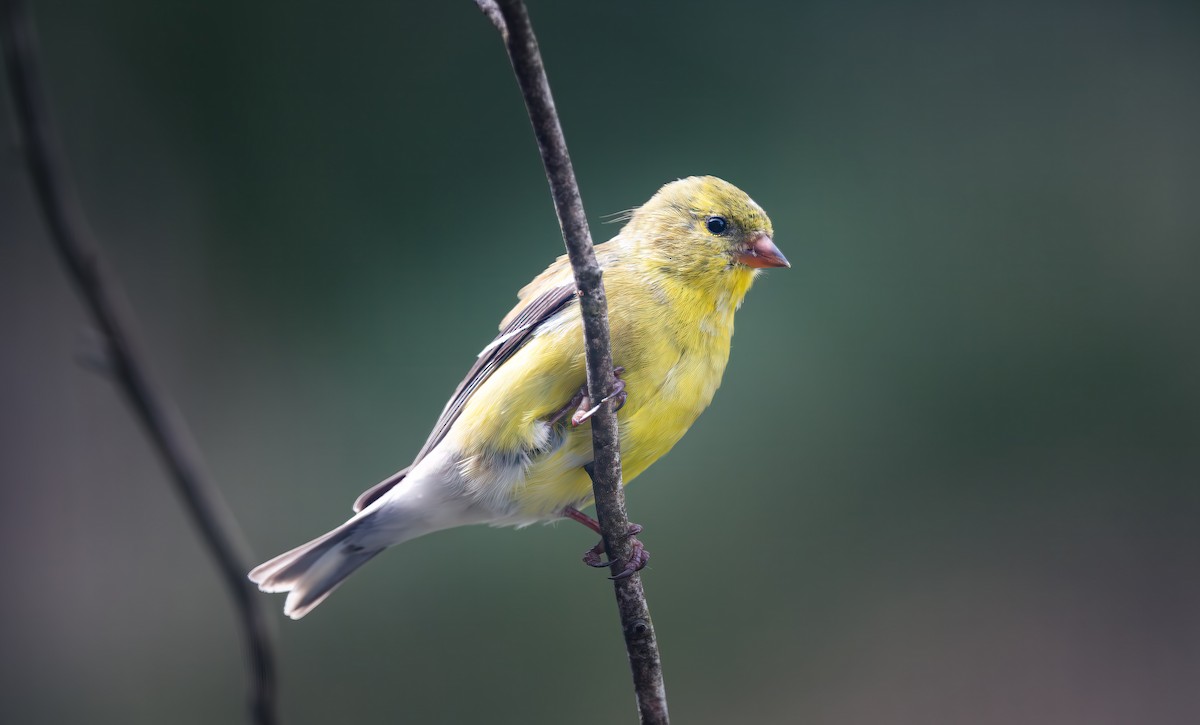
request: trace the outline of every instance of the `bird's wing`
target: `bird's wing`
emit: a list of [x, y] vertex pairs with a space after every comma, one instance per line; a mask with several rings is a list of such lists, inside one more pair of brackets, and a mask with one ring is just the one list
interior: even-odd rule
[[355, 501], [353, 505], [353, 511], [356, 513], [360, 512], [405, 478], [415, 464], [413, 464], [393, 474], [384, 480], [363, 492]]
[[359, 512], [393, 487], [441, 441], [457, 419], [470, 397], [494, 372], [526, 343], [538, 328], [576, 301], [576, 290], [573, 281], [550, 287], [534, 298], [531, 293], [540, 278], [522, 290], [521, 301], [505, 319], [498, 335], [481, 353], [444, 408], [428, 439], [411, 465], [362, 493], [354, 503], [354, 511]]

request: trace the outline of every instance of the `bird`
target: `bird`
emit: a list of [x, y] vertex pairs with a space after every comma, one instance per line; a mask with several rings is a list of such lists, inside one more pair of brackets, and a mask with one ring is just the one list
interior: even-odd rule
[[[519, 527], [569, 517], [599, 533], [599, 525], [581, 510], [592, 504], [590, 416], [605, 402], [588, 400], [581, 312], [571, 266], [564, 254], [518, 292], [518, 304], [501, 320], [499, 335], [483, 350], [446, 405], [414, 462], [362, 493], [353, 505], [354, 516], [329, 532], [255, 567], [248, 576], [264, 592], [288, 592], [283, 613], [294, 620], [305, 616], [362, 565], [389, 547], [437, 531], [470, 524]], [[630, 482], [671, 449], [709, 405], [721, 382], [729, 356], [736, 312], [756, 277], [766, 269], [792, 266], [773, 241], [773, 225], [764, 210], [737, 186], [714, 176], [693, 176], [667, 183], [643, 205], [624, 214], [626, 223], [612, 239], [594, 247], [606, 290], [615, 378], [611, 404], [617, 407], [623, 481]], [[626, 577], [645, 566], [649, 555], [635, 538], [634, 553], [616, 576]], [[601, 567], [602, 542], [586, 552], [584, 562]]]

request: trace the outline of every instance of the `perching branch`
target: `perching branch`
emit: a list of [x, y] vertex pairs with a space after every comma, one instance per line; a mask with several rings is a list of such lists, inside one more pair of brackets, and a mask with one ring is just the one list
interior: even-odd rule
[[[583, 320], [586, 350], [588, 393], [591, 400], [604, 400], [612, 393], [613, 371], [605, 290], [575, 176], [529, 17], [522, 0], [476, 0], [477, 5], [500, 31], [525, 100], [552, 193], [554, 203], [578, 289]], [[669, 720], [659, 650], [639, 574], [613, 581], [642, 723], [665, 724]], [[592, 475], [595, 504], [606, 550], [614, 564], [614, 575], [631, 554], [629, 527], [622, 487], [617, 419], [614, 405], [602, 405], [591, 419], [594, 456]]]
[[278, 723], [275, 700], [274, 654], [253, 586], [245, 577], [249, 557], [242, 555], [241, 534], [220, 493], [207, 476], [201, 454], [175, 403], [151, 375], [144, 351], [134, 332], [134, 318], [114, 275], [110, 272], [88, 227], [52, 123], [37, 64], [34, 31], [23, 0], [0, 0], [0, 35], [26, 163], [55, 247], [105, 340], [112, 374], [160, 455], [233, 598], [246, 646], [251, 672], [251, 704], [253, 720], [261, 725]]

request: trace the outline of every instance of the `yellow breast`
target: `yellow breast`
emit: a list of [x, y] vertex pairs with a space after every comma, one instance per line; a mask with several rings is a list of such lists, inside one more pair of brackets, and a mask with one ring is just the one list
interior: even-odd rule
[[[612, 270], [604, 276], [609, 299], [614, 365], [624, 366], [628, 402], [618, 413], [624, 483], [628, 483], [670, 450], [682, 437], [711, 401], [719, 385], [729, 357], [734, 314], [751, 282], [753, 273], [730, 273], [734, 285], [718, 290], [691, 287], [685, 280], [657, 279], [650, 285], [645, 278]], [[568, 431], [565, 443], [553, 453], [530, 463], [523, 485], [514, 491], [521, 512], [534, 516], [552, 516], [567, 505], [583, 506], [592, 500], [591, 480], [581, 466], [591, 460], [591, 433], [589, 423]], [[581, 330], [563, 328], [561, 334], [581, 336]]]

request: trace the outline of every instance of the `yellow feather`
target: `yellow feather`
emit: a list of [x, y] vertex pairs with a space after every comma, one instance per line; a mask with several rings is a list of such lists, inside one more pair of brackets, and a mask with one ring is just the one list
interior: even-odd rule
[[[735, 312], [753, 282], [756, 270], [736, 262], [730, 254], [752, 234], [772, 234], [769, 219], [749, 197], [728, 183], [710, 176], [671, 183], [632, 216], [630, 223], [613, 239], [596, 247], [607, 290], [614, 365], [624, 366], [628, 403], [618, 412], [624, 479], [627, 484], [675, 445], [713, 399], [728, 361]], [[579, 390], [586, 380], [581, 319], [575, 303], [548, 323], [473, 394], [448, 436], [462, 453], [461, 471], [480, 488], [474, 493], [493, 502], [514, 501], [521, 516], [531, 519], [553, 517], [567, 507], [591, 503], [591, 481], [582, 466], [591, 460], [590, 423], [574, 429], [564, 422], [553, 428], [544, 422]], [[519, 292], [521, 301], [505, 319], [506, 324], [539, 294], [573, 279], [563, 256]], [[704, 227], [711, 215], [727, 217], [735, 233], [717, 236]], [[510, 468], [524, 476], [503, 474]]]

